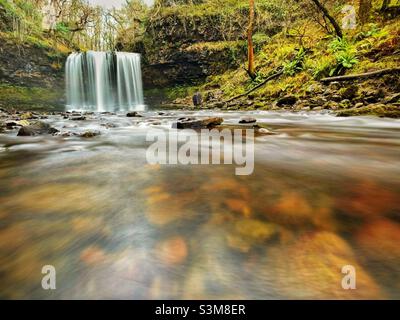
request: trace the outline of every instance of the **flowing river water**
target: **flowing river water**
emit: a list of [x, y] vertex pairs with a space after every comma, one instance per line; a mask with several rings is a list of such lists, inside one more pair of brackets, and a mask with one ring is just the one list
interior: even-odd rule
[[[46, 135], [34, 137], [17, 137], [14, 130], [0, 136], [0, 298], [125, 299], [255, 299], [296, 298], [327, 299], [400, 298], [400, 121], [368, 117], [338, 118], [330, 115], [268, 112], [187, 112], [174, 110], [161, 115], [155, 111], [148, 111], [143, 118], [128, 118], [123, 114], [89, 114], [86, 121], [67, 120], [60, 115], [51, 115], [46, 121], [62, 131], [100, 130], [102, 135], [91, 138]], [[226, 123], [237, 123], [240, 117], [249, 115], [268, 125], [275, 135], [257, 136], [255, 140], [255, 163], [253, 175], [236, 177], [233, 165], [151, 165], [146, 162], [146, 132], [155, 126], [169, 130], [173, 121], [182, 116], [200, 117], [211, 115], [224, 117]], [[56, 268], [57, 290], [42, 290], [42, 268], [47, 264]], [[356, 271], [356, 290], [342, 289], [342, 267], [352, 265]]]

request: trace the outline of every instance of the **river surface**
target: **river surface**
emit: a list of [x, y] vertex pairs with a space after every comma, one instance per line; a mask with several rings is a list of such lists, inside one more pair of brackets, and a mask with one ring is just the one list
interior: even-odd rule
[[[268, 112], [204, 112], [167, 111], [162, 115], [150, 110], [143, 118], [128, 118], [124, 115], [96, 114], [88, 115], [86, 121], [68, 120], [59, 115], [50, 116], [46, 121], [63, 132], [80, 132], [87, 129], [102, 131], [100, 136], [89, 138], [58, 136], [16, 137], [16, 130], [0, 135], [0, 298], [45, 299], [268, 299], [288, 298], [323, 299], [400, 298], [400, 121], [368, 117], [338, 118], [330, 115]], [[268, 126], [276, 134], [256, 136], [254, 173], [247, 176], [235, 176], [235, 165], [152, 165], [146, 161], [146, 133], [153, 128], [169, 130], [173, 121], [182, 116], [201, 117], [211, 115], [224, 117], [226, 123], [234, 124], [243, 116], [252, 116]], [[54, 266], [56, 271], [56, 290], [42, 290], [42, 267], [46, 265]], [[356, 290], [343, 290], [342, 283], [344, 266], [352, 266], [356, 272]]]

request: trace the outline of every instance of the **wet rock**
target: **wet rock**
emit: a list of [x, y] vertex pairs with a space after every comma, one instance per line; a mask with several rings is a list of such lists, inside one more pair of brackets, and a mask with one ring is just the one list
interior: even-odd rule
[[24, 120], [37, 119], [40, 117], [30, 112], [28, 112], [23, 114], [20, 117], [21, 120]]
[[35, 122], [31, 123], [27, 126], [24, 126], [20, 128], [17, 135], [20, 136], [32, 136], [44, 134], [54, 134], [60, 131], [52, 127], [48, 124], [44, 122], [38, 121]]
[[133, 112], [129, 112], [125, 115], [128, 117], [143, 117], [142, 115], [135, 111]]
[[277, 106], [290, 106], [294, 105], [297, 101], [298, 100], [297, 97], [293, 96], [289, 95], [291, 96], [285, 96], [277, 100]]
[[84, 132], [78, 135], [81, 137], [84, 138], [91, 138], [101, 135], [101, 132], [96, 130], [89, 130]]
[[352, 102], [348, 99], [345, 99], [343, 100], [339, 103], [339, 106], [342, 108], [350, 108], [352, 106]]
[[82, 121], [86, 120], [86, 117], [82, 115], [78, 115], [80, 116], [73, 116], [69, 117], [70, 120], [75, 121]]
[[400, 118], [400, 107], [393, 104], [371, 104], [361, 107], [348, 109], [346, 110], [342, 110], [337, 113], [337, 116], [347, 117], [348, 116], [372, 115], [383, 117]]
[[240, 124], [244, 124], [253, 123], [257, 122], [257, 119], [250, 117], [244, 117], [240, 119], [239, 122]]
[[211, 128], [221, 124], [224, 121], [223, 118], [217, 117], [213, 117], [209, 118], [195, 120], [187, 119], [178, 119], [178, 121], [172, 124], [172, 128], [179, 129], [194, 129], [207, 128]]

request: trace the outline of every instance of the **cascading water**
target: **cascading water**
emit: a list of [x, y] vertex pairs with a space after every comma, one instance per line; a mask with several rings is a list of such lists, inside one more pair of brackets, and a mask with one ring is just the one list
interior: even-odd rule
[[73, 53], [69, 55], [66, 64], [66, 76], [67, 104], [70, 109], [82, 109], [99, 111], [136, 110], [143, 109], [144, 105], [141, 69], [140, 58], [140, 54], [135, 53], [117, 52], [101, 52], [89, 51], [85, 53]]

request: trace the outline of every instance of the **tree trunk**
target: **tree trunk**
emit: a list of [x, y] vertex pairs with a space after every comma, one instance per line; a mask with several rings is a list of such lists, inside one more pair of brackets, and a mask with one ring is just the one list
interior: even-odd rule
[[343, 38], [343, 34], [341, 29], [339, 25], [336, 21], [333, 16], [331, 16], [329, 12], [325, 6], [318, 0], [311, 0], [318, 8], [329, 21], [332, 25], [334, 29], [336, 34], [339, 38]]
[[359, 18], [361, 25], [363, 25], [368, 22], [371, 8], [372, 6], [371, 2], [373, 1], [371, 0], [360, 0], [359, 3], [359, 13], [358, 11]]
[[255, 71], [254, 52], [253, 42], [252, 38], [254, 26], [254, 18], [255, 14], [254, 9], [254, 0], [250, 0], [249, 17], [249, 24], [247, 33], [248, 43], [248, 67], [247, 71], [250, 77], [253, 79], [256, 77]]

